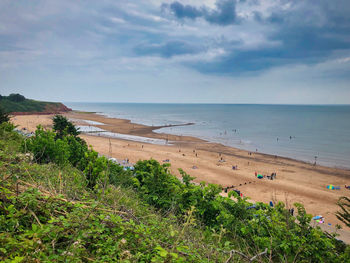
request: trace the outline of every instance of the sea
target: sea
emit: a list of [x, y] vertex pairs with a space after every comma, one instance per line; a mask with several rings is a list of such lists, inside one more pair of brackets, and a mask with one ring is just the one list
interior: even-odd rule
[[110, 117], [128, 119], [133, 122], [153, 126], [176, 124], [195, 123], [191, 125], [158, 129], [156, 132], [180, 135], [188, 135], [250, 151], [264, 153], [286, 157], [327, 166], [350, 169], [350, 105], [272, 105], [250, 104], [167, 104], [145, 103], [96, 103], [66, 102], [65, 105], [75, 110], [94, 112], [100, 113]]

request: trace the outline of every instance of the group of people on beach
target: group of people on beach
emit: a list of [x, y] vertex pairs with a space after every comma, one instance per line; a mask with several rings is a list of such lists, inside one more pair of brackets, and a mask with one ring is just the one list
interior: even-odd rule
[[[262, 177], [264, 178], [268, 178], [266, 179], [272, 180], [276, 179], [277, 175], [276, 172], [272, 172], [274, 173], [271, 173], [271, 175], [264, 175], [263, 173]], [[255, 177], [257, 177], [258, 179], [259, 175], [256, 171], [255, 173]]]

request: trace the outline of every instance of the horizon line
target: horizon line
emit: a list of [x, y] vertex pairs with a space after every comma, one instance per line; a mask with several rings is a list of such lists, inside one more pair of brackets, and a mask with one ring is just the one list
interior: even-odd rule
[[317, 103], [313, 104], [303, 103], [231, 103], [209, 102], [116, 102], [96, 101], [61, 101], [64, 103], [99, 103], [114, 104], [112, 103], [119, 104], [168, 104], [189, 105], [193, 104], [202, 105], [262, 105], [291, 106], [350, 106], [350, 102], [349, 104], [339, 103]]

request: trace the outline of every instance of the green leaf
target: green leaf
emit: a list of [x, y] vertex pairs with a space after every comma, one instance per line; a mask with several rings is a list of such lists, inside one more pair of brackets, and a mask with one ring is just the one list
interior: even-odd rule
[[160, 246], [158, 246], [154, 249], [158, 250], [158, 255], [159, 255], [164, 258], [167, 257], [168, 253], [165, 249]]
[[25, 257], [20, 257], [16, 256], [13, 260], [9, 261], [12, 263], [18, 263], [23, 261]]

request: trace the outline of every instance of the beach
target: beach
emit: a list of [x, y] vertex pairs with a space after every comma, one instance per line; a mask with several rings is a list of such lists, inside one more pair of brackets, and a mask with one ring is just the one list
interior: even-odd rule
[[[340, 196], [350, 196], [350, 191], [343, 187], [350, 182], [350, 170], [321, 166], [288, 158], [256, 152], [251, 152], [227, 146], [217, 143], [212, 143], [195, 137], [174, 135], [154, 132], [156, 130], [165, 126], [149, 126], [133, 123], [125, 119], [109, 118], [105, 116], [93, 113], [73, 112], [63, 114], [77, 125], [86, 126], [93, 126], [114, 133], [130, 135], [130, 139], [110, 138], [105, 136], [101, 133], [81, 134], [80, 136], [99, 153], [109, 157], [113, 157], [119, 160], [128, 159], [131, 164], [141, 160], [153, 158], [161, 163], [167, 162], [171, 164], [171, 172], [179, 177], [178, 169], [181, 168], [191, 176], [196, 177], [195, 182], [202, 182], [220, 184], [223, 188], [231, 186], [242, 192], [244, 197], [249, 197], [252, 202], [266, 202], [264, 203], [283, 201], [288, 208], [292, 208], [294, 203], [300, 203], [304, 205], [308, 213], [325, 217], [325, 224], [339, 224], [345, 227], [336, 217], [334, 213], [340, 209], [335, 205]], [[35, 131], [37, 125], [41, 124], [45, 128], [51, 128], [53, 115], [28, 115], [24, 116], [14, 116], [11, 121], [20, 128], [25, 128], [29, 131]], [[154, 144], [136, 140], [131, 136], [156, 139], [161, 143]], [[276, 180], [257, 179], [255, 173], [265, 175], [277, 174]], [[325, 187], [330, 184], [340, 186], [340, 190], [330, 190]], [[226, 195], [224, 190], [222, 195]]]

